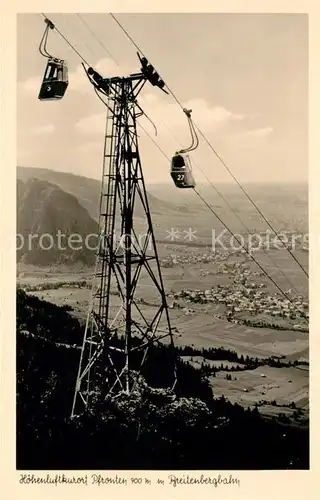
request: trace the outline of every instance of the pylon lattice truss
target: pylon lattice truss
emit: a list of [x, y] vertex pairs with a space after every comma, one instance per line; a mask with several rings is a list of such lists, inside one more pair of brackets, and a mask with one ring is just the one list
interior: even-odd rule
[[[142, 373], [152, 344], [157, 343], [162, 340], [171, 346], [174, 353], [173, 337], [157, 251], [139, 152], [136, 120], [141, 113], [137, 103], [137, 96], [148, 78], [141, 73], [122, 78], [107, 79], [108, 109], [105, 139], [99, 225], [100, 241], [97, 256], [91, 304], [88, 313], [71, 416], [90, 410], [91, 399], [99, 391], [112, 397], [122, 392], [130, 393], [137, 380], [136, 374]], [[167, 379], [169, 387], [174, 387], [176, 382], [175, 362], [173, 353], [172, 374]], [[150, 303], [146, 305], [141, 295], [141, 291], [146, 291], [145, 286], [149, 286], [148, 295]]]

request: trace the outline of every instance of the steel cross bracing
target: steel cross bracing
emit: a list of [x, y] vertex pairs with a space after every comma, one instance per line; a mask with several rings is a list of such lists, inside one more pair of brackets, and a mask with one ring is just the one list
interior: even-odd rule
[[[105, 140], [99, 224], [100, 240], [97, 256], [91, 304], [88, 313], [72, 410], [72, 417], [90, 409], [92, 400], [100, 393], [112, 397], [122, 392], [130, 393], [145, 365], [150, 347], [162, 339], [172, 347], [172, 373], [168, 381], [168, 386], [174, 388], [176, 381], [173, 338], [164, 288], [139, 153], [136, 118], [142, 114], [137, 106], [136, 98], [146, 80], [143, 75], [139, 74], [124, 78], [115, 78], [108, 81], [108, 110]], [[150, 303], [146, 305], [140, 290], [148, 291]]]

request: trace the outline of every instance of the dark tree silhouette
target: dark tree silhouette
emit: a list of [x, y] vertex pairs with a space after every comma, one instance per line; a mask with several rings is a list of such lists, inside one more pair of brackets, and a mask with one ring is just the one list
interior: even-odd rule
[[[215, 398], [204, 373], [204, 368], [198, 370], [182, 359], [178, 362], [178, 396], [163, 387], [169, 374], [170, 350], [165, 346], [152, 348], [136, 391], [129, 396], [123, 394], [115, 400], [106, 399], [101, 385], [94, 402], [94, 412], [72, 420], [69, 419], [83, 333], [81, 325], [62, 308], [27, 295], [19, 289], [17, 298], [17, 468], [33, 470], [62, 469], [231, 469], [275, 469], [296, 468], [305, 469], [309, 467], [309, 442], [308, 429], [298, 426], [297, 419], [293, 427], [285, 415], [281, 416], [282, 423], [275, 419], [264, 419], [256, 409], [246, 410], [238, 405], [232, 405], [225, 397]], [[233, 360], [239, 361], [235, 352], [209, 348], [205, 353], [218, 358], [229, 353]], [[191, 347], [177, 349], [178, 355], [199, 355], [197, 350]], [[83, 450], [79, 454], [79, 441]], [[120, 343], [124, 340], [119, 338], [114, 341]]]

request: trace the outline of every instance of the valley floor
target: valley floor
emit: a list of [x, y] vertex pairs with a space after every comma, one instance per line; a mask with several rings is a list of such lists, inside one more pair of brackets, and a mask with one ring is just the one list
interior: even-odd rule
[[[211, 303], [189, 303], [184, 299], [180, 299], [174, 303], [173, 294], [185, 289], [206, 289], [213, 281], [223, 286], [231, 279], [224, 274], [217, 273], [217, 264], [210, 263], [194, 265], [178, 264], [170, 268], [163, 267], [163, 272], [170, 310], [170, 319], [175, 332], [175, 345], [180, 346], [191, 346], [197, 349], [214, 347], [232, 350], [241, 355], [260, 359], [269, 358], [273, 356], [295, 364], [289, 367], [280, 367], [260, 366], [254, 370], [240, 369], [234, 366], [232, 371], [230, 361], [210, 361], [199, 356], [187, 357], [188, 361], [196, 367], [204, 363], [208, 364], [217, 363], [218, 372], [209, 378], [215, 395], [219, 396], [223, 395], [233, 403], [237, 402], [245, 407], [257, 405], [262, 413], [272, 416], [278, 414], [293, 416], [299, 413], [303, 420], [307, 418], [309, 405], [309, 332], [294, 329], [286, 319], [281, 319], [282, 325], [281, 329], [273, 327], [254, 327], [245, 325], [237, 321], [227, 321], [224, 305]], [[83, 269], [41, 269], [19, 264], [17, 281], [18, 285], [41, 298], [54, 304], [71, 306], [72, 313], [84, 322], [90, 298], [90, 288], [93, 270]], [[137, 291], [146, 309], [152, 312], [155, 298], [149, 285], [143, 278]], [[117, 306], [118, 297], [113, 296], [113, 307]], [[275, 320], [270, 317], [270, 324]]]

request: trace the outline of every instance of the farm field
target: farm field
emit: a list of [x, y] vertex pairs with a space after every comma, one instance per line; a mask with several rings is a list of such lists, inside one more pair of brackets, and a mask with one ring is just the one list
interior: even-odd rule
[[281, 413], [291, 416], [295, 410], [299, 410], [303, 414], [309, 410], [309, 372], [308, 367], [303, 365], [287, 368], [288, 367], [277, 368], [266, 366], [262, 366], [252, 370], [240, 369], [241, 365], [237, 362], [208, 360], [201, 356], [185, 356], [184, 359], [191, 363], [195, 368], [199, 368], [204, 363], [209, 366], [218, 368], [222, 366], [224, 369], [218, 371], [215, 375], [209, 378], [215, 397], [219, 397], [223, 396], [233, 403], [246, 407], [258, 406], [260, 412], [270, 416]]
[[222, 320], [216, 319], [193, 317], [190, 316], [185, 318], [180, 316], [179, 318], [173, 318], [173, 324], [179, 324], [179, 336], [176, 341], [178, 345], [193, 345], [197, 347], [225, 347], [223, 348], [234, 350], [240, 354], [263, 358], [274, 356], [285, 356], [295, 354], [299, 356], [301, 352], [306, 350], [308, 346], [308, 335], [302, 332], [286, 331], [276, 331], [272, 329], [262, 328], [247, 328], [241, 325], [235, 325]]
[[[211, 316], [209, 307], [206, 312], [192, 315], [188, 314], [182, 310], [170, 309], [171, 325], [178, 330], [175, 340], [178, 345], [191, 345], [199, 348], [206, 347], [222, 347], [235, 350], [240, 354], [258, 357], [281, 356], [290, 356], [290, 360], [299, 359], [305, 359], [308, 349], [309, 339], [307, 333], [296, 331], [276, 330], [265, 328], [248, 328], [244, 326], [230, 323]], [[68, 288], [62, 287], [58, 289], [40, 291], [31, 293], [42, 299], [58, 305], [70, 305], [76, 315], [80, 318], [85, 319], [90, 298], [90, 289]], [[148, 306], [152, 310], [156, 308]]]
[[[258, 267], [248, 256], [241, 254], [230, 254], [224, 257], [223, 261], [215, 260], [215, 255], [209, 250], [190, 248], [186, 245], [182, 246], [177, 246], [173, 244], [158, 244], [158, 250], [162, 264], [161, 268], [165, 287], [168, 291], [172, 290], [177, 291], [183, 288], [204, 289], [215, 284], [225, 285], [232, 282], [232, 275], [225, 270], [220, 270], [222, 262], [231, 266], [238, 262], [244, 263], [252, 273], [260, 271], [260, 275], [256, 279], [259, 283], [264, 284], [267, 290], [273, 293], [277, 290], [268, 278], [262, 274]], [[93, 268], [88, 268], [79, 265], [71, 268], [60, 266], [55, 266], [44, 268], [18, 263], [17, 274], [18, 283], [33, 285], [40, 284], [44, 282], [77, 281], [91, 278], [93, 274]], [[279, 272], [274, 263], [289, 277], [297, 292], [304, 296], [308, 296], [308, 284], [297, 264], [290, 259], [284, 250], [275, 250], [268, 253], [274, 262], [273, 264], [263, 252], [253, 254], [256, 259], [277, 283], [281, 288], [286, 289], [290, 288], [290, 284]], [[304, 268], [308, 269], [308, 253], [301, 251], [296, 251], [296, 257]], [[204, 253], [214, 260], [207, 262], [196, 262], [197, 258], [201, 259]], [[177, 263], [171, 267], [166, 267], [165, 262], [169, 258]], [[147, 281], [142, 278], [138, 286], [147, 285]]]
[[[248, 283], [260, 290], [266, 295], [277, 296], [278, 290], [244, 251], [218, 250], [213, 253], [209, 219], [202, 216], [201, 211], [197, 215], [197, 239], [189, 244], [167, 240], [167, 228], [176, 227], [182, 231], [190, 224], [184, 214], [170, 218], [165, 215], [155, 215], [154, 222], [159, 241], [157, 245], [163, 279], [168, 302], [171, 324], [174, 330], [174, 341], [177, 346], [191, 346], [197, 349], [222, 348], [234, 351], [239, 355], [262, 359], [274, 356], [292, 362], [309, 362], [309, 335], [307, 331], [300, 331], [294, 328], [297, 321], [282, 317], [275, 317], [267, 312], [250, 312], [244, 308], [234, 314], [235, 321], [227, 321], [227, 309], [224, 301], [208, 302], [192, 302], [182, 295], [184, 291], [202, 294], [214, 287], [219, 287], [231, 294], [238, 290], [237, 280], [245, 275]], [[244, 406], [260, 404], [260, 411], [271, 415], [278, 413], [293, 414], [293, 408], [275, 406], [267, 403], [274, 400], [280, 405], [294, 403], [304, 411], [308, 405], [308, 368], [304, 371], [298, 367], [286, 368], [275, 368], [265, 366], [250, 370], [232, 372], [232, 380], [225, 379], [228, 372], [222, 370], [209, 379], [216, 396], [223, 395], [232, 402], [237, 402]], [[90, 291], [93, 269], [78, 264], [72, 267], [57, 265], [44, 268], [18, 263], [17, 272], [17, 284], [23, 287], [31, 287], [30, 293], [57, 305], [66, 305], [72, 308], [71, 314], [76, 315], [84, 324], [91, 295]], [[299, 267], [284, 249], [272, 249], [254, 252], [253, 256], [284, 291], [292, 290], [295, 296], [301, 296], [299, 300], [308, 302], [308, 281]], [[141, 272], [136, 296], [142, 301], [146, 317], [154, 315], [158, 294], [146, 272]], [[308, 270], [308, 251], [297, 248], [294, 255], [304, 268]], [[112, 296], [112, 310], [116, 311], [119, 304], [118, 296]], [[231, 367], [230, 362], [226, 360], [222, 364]], [[242, 324], [244, 320], [251, 321], [250, 325]], [[255, 326], [254, 321], [261, 323], [259, 328]], [[212, 361], [204, 360], [212, 366]], [[282, 275], [281, 271], [287, 276], [289, 280]]]
[[[225, 378], [226, 372], [221, 371], [216, 374], [216, 377], [211, 377], [210, 380], [215, 395], [220, 396], [225, 395], [233, 403], [237, 403], [243, 406], [251, 406], [257, 403], [261, 412], [268, 414], [274, 414], [276, 408], [278, 413], [283, 412], [291, 414], [294, 411], [286, 406], [293, 403], [295, 408], [300, 409], [304, 411], [308, 411], [309, 405], [309, 372], [299, 367], [289, 368], [275, 368], [264, 366], [259, 367], [254, 370], [248, 370], [237, 372], [232, 372], [232, 381]], [[272, 402], [276, 402], [273, 407]]]
[[[219, 307], [209, 304], [191, 304], [193, 313], [189, 313], [189, 305], [183, 308], [170, 308], [171, 325], [174, 329], [174, 341], [177, 346], [192, 346], [199, 349], [212, 347], [233, 350], [239, 355], [262, 359], [274, 356], [284, 358], [291, 361], [308, 361], [309, 357], [308, 353], [309, 337], [307, 333], [293, 330], [275, 330], [271, 328], [250, 328], [215, 317]], [[286, 368], [273, 368], [265, 366], [252, 370], [231, 372], [232, 380], [227, 380], [225, 370], [217, 372], [216, 376], [209, 379], [216, 397], [224, 395], [228, 400], [246, 406], [259, 405], [259, 410], [267, 415], [282, 413], [291, 416], [294, 410], [285, 405], [293, 403], [304, 412], [308, 409], [308, 394], [309, 372], [298, 367]], [[76, 315], [81, 321], [85, 321], [90, 298], [90, 288], [81, 288], [74, 286], [61, 286], [57, 289], [33, 291], [29, 292], [57, 305], [68, 305], [72, 307], [72, 314]], [[38, 285], [42, 283], [57, 283], [73, 279], [65, 273], [58, 275], [25, 274], [18, 281], [22, 284]], [[181, 267], [171, 270], [165, 269], [167, 289], [178, 288], [185, 282], [178, 279], [181, 275]], [[138, 294], [146, 300], [145, 310], [150, 314], [154, 313], [155, 307], [151, 305], [154, 300], [149, 288], [141, 286]], [[85, 272], [78, 276], [79, 282], [86, 279], [90, 274]], [[113, 295], [112, 304], [116, 309], [119, 299]], [[232, 363], [223, 360], [223, 365], [231, 367]], [[277, 406], [268, 404], [275, 399]], [[206, 359], [206, 363], [215, 364]]]

